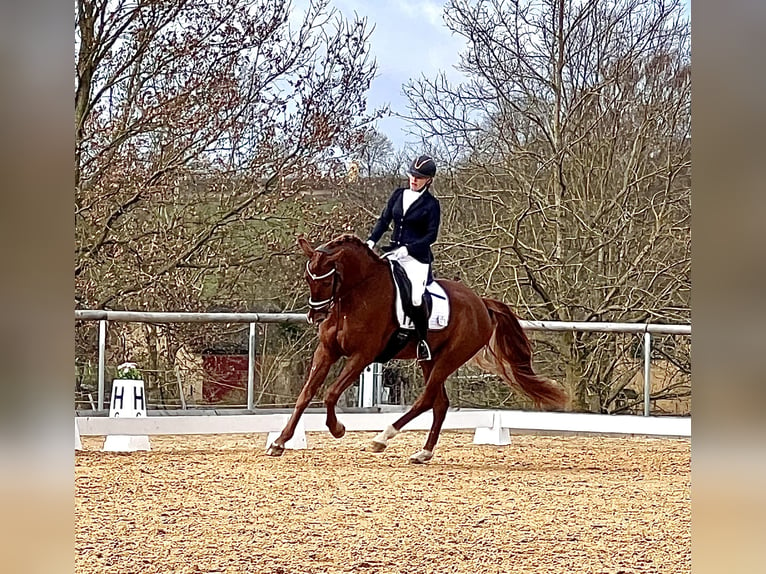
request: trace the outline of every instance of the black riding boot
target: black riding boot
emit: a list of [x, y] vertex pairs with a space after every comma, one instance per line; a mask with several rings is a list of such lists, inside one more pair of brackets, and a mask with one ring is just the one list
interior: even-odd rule
[[418, 338], [417, 353], [417, 357], [418, 361], [426, 361], [431, 360], [431, 352], [427, 343], [428, 321], [428, 313], [425, 300], [423, 300], [420, 306], [414, 308], [413, 316], [411, 318]]

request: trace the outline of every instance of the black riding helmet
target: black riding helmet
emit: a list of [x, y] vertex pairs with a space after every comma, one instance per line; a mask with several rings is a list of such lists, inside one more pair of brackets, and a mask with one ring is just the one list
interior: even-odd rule
[[432, 178], [436, 175], [436, 165], [433, 159], [427, 155], [422, 155], [412, 161], [412, 162], [408, 171], [409, 174], [417, 177]]

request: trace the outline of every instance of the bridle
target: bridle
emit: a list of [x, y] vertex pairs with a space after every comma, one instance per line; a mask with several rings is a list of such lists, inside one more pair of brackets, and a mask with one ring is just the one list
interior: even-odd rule
[[[332, 291], [330, 297], [327, 299], [319, 301], [314, 301], [309, 294], [308, 302], [311, 309], [318, 311], [329, 307], [335, 297], [336, 287], [337, 283], [333, 277]], [[320, 281], [329, 277], [336, 272], [336, 268], [334, 267], [329, 271], [321, 275], [315, 275], [309, 268], [310, 261], [307, 261], [306, 266], [306, 272], [311, 281]]]

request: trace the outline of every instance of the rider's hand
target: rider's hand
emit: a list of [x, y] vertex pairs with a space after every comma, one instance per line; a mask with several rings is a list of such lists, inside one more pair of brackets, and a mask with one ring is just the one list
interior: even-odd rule
[[367, 240], [366, 243], [367, 245], [371, 250], [374, 249], [375, 244], [376, 243], [371, 240]]

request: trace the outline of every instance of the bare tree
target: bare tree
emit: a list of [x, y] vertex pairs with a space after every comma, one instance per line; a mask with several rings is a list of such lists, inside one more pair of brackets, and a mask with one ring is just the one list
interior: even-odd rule
[[[344, 225], [345, 216], [323, 206], [322, 193], [334, 188], [345, 155], [354, 151], [367, 126], [378, 114], [366, 115], [366, 95], [376, 67], [369, 55], [369, 27], [364, 19], [345, 20], [324, 0], [311, 0], [301, 14], [286, 0], [199, 0], [137, 1], [77, 0], [75, 19], [76, 78], [75, 245], [76, 307], [89, 308], [172, 310], [296, 310], [304, 304], [299, 258], [294, 253], [295, 236], [302, 230], [316, 236]], [[168, 333], [165, 352], [156, 352], [160, 334], [150, 329], [140, 349], [128, 350], [110, 340], [113, 353], [129, 353], [150, 373], [172, 372], [173, 358], [180, 346], [192, 343], [180, 328]], [[93, 331], [78, 323], [77, 344], [80, 370], [93, 380], [88, 361], [95, 344]], [[149, 380], [150, 390], [165, 399], [176, 385], [163, 387], [158, 374]], [[203, 335], [209, 340], [217, 332], [209, 327]], [[112, 328], [110, 338], [118, 337], [118, 329]]]
[[[461, 85], [451, 86], [444, 76], [412, 82], [406, 88], [412, 114], [424, 138], [438, 141], [455, 159], [455, 186], [442, 203], [445, 214], [440, 250], [444, 274], [458, 274], [492, 294], [516, 303], [527, 316], [558, 320], [687, 322], [690, 318], [690, 28], [677, 0], [588, 0], [576, 3], [563, 0], [452, 0], [445, 9], [446, 26], [468, 40], [459, 68], [470, 79]], [[616, 362], [627, 349], [590, 334], [576, 334], [547, 341], [556, 362], [567, 366], [560, 373], [570, 387], [580, 409], [609, 410], [620, 383], [614, 375]]]
[[362, 175], [368, 177], [384, 175], [387, 172], [393, 157], [393, 146], [389, 138], [372, 127], [370, 127], [364, 132], [362, 142], [359, 148], [358, 154]]
[[[75, 266], [77, 306], [102, 308], [147, 307], [158, 309], [206, 307], [218, 295], [229, 297], [264, 266], [275, 272], [274, 256], [286, 252], [284, 231], [297, 226], [301, 210], [280, 200], [306, 190], [306, 180], [331, 179], [343, 165], [335, 153], [349, 151], [371, 118], [365, 116], [365, 95], [376, 69], [368, 54], [369, 30], [365, 20], [346, 21], [324, 0], [312, 0], [301, 18], [291, 19], [292, 8], [288, 0], [120, 1], [78, 0], [76, 4], [76, 75], [75, 98], [76, 148], [75, 178], [76, 260]], [[253, 294], [244, 289], [231, 302], [236, 306]]]

